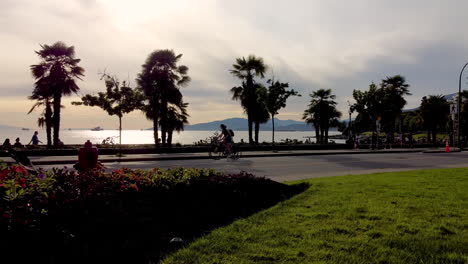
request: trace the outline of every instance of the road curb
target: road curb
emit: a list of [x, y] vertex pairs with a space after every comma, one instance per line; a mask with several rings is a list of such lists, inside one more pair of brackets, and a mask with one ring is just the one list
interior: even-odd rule
[[[242, 154], [241, 157], [246, 158], [278, 157], [297, 156], [313, 156], [338, 155], [361, 154], [388, 154], [409, 153], [413, 153], [422, 152], [420, 149], [418, 150], [395, 150], [387, 151], [389, 150], [369, 151], [356, 151], [334, 152], [311, 152], [282, 153], [260, 154]], [[100, 162], [103, 163], [122, 162], [124, 163], [128, 162], [151, 161], [157, 161], [180, 160], [200, 160], [213, 159], [207, 155], [205, 156], [191, 156], [169, 157], [162, 157], [140, 158], [114, 158], [100, 159]], [[76, 160], [67, 160], [33, 161], [33, 165], [63, 165], [74, 164], [78, 162], [77, 158]]]

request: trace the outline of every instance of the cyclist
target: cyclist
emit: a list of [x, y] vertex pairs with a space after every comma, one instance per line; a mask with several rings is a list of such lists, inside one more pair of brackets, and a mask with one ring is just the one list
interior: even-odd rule
[[222, 124], [220, 126], [221, 132], [221, 136], [220, 134], [221, 140], [221, 141], [225, 147], [226, 151], [226, 152], [229, 156], [232, 152], [233, 138], [233, 132], [231, 129], [227, 129], [226, 125]]

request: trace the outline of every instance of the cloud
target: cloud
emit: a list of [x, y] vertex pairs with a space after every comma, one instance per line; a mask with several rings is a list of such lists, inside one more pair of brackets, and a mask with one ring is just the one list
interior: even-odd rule
[[[9, 112], [19, 113], [26, 112], [24, 108], [33, 85], [29, 66], [39, 61], [34, 51], [43, 43], [49, 44], [61, 40], [76, 47], [77, 56], [82, 59], [81, 65], [86, 69], [86, 76], [80, 84], [82, 94], [96, 92], [104, 88], [97, 73], [105, 70], [123, 79], [134, 80], [148, 54], [157, 49], [169, 48], [183, 55], [181, 63], [190, 67], [189, 73], [193, 80], [183, 91], [190, 106], [192, 123], [213, 120], [213, 112], [224, 117], [240, 116], [243, 112], [238, 103], [230, 100], [229, 89], [240, 82], [227, 72], [237, 57], [252, 54], [263, 57], [278, 79], [289, 82], [291, 87], [301, 92], [302, 97], [291, 99], [288, 107], [281, 112], [280, 117], [299, 119], [309, 100], [307, 95], [313, 90], [330, 87], [338, 97], [339, 109], [345, 113], [353, 89], [366, 89], [371, 81], [377, 82], [391, 74], [401, 74], [407, 77], [413, 95], [407, 99], [409, 107], [417, 105], [424, 94], [450, 94], [456, 89], [458, 72], [468, 58], [468, 37], [463, 33], [468, 20], [464, 13], [468, 6], [468, 2], [459, 0], [372, 1], [368, 0], [342, 1], [297, 0], [293, 1], [267, 0], [250, 1], [184, 0], [173, 1], [151, 0], [120, 1], [103, 0], [99, 1], [89, 0], [62, 1], [2, 0], [0, 4], [0, 24], [5, 25], [0, 30], [0, 50], [2, 61], [0, 72], [0, 104], [9, 105]], [[87, 127], [101, 119], [107, 120], [106, 114], [74, 107], [67, 107], [64, 114], [68, 126]], [[13, 122], [21, 127], [31, 123], [30, 117], [19, 118], [20, 114], [15, 114], [15, 121], [0, 120], [3, 123]], [[141, 128], [139, 123], [146, 124], [142, 115], [135, 113], [129, 123], [133, 128]], [[16, 104], [5, 104], [12, 99], [24, 102]]]

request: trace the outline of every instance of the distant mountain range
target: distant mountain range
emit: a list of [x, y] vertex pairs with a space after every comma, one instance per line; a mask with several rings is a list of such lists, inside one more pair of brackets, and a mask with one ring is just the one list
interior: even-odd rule
[[[187, 125], [184, 130], [201, 131], [208, 131], [219, 130], [220, 124], [225, 124], [229, 128], [235, 131], [248, 131], [248, 124], [247, 119], [243, 118], [229, 118], [229, 119], [214, 121], [205, 123], [201, 123], [192, 125]], [[304, 123], [303, 121], [289, 120], [281, 120], [275, 118], [275, 131], [312, 131], [313, 127]], [[260, 130], [272, 130], [272, 121], [270, 120], [266, 123], [260, 125]]]

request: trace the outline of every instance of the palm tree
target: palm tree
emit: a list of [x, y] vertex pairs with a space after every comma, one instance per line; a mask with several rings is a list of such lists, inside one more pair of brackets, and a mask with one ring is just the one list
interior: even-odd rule
[[184, 130], [184, 126], [189, 123], [188, 120], [189, 115], [187, 111], [188, 103], [183, 103], [180, 105], [173, 105], [169, 106], [168, 110], [167, 127], [167, 143], [170, 148], [172, 145], [172, 136], [174, 131], [178, 132], [179, 133]]
[[384, 96], [383, 90], [378, 88], [376, 84], [372, 82], [369, 86], [368, 91], [353, 90], [353, 97], [356, 103], [351, 106], [353, 111], [357, 111], [358, 115], [353, 123], [357, 131], [367, 131], [370, 129], [372, 132], [371, 143], [372, 147], [374, 146], [378, 137], [377, 134], [377, 121], [381, 119], [383, 111], [387, 106], [385, 105], [383, 100]]
[[437, 144], [437, 132], [440, 128], [444, 127], [448, 120], [448, 117], [450, 112], [449, 105], [447, 101], [443, 95], [432, 95], [428, 97], [423, 97], [420, 109], [424, 122], [424, 123], [428, 130], [428, 135], [431, 134], [433, 144]]
[[47, 142], [47, 146], [50, 147], [52, 146], [52, 129], [53, 117], [52, 104], [51, 98], [46, 95], [48, 94], [39, 88], [37, 86], [32, 93], [34, 94], [29, 97], [30, 100], [36, 100], [36, 102], [31, 108], [28, 112], [29, 115], [31, 113], [38, 107], [44, 106], [45, 108], [41, 115], [38, 119], [38, 127], [46, 127]]
[[403, 108], [406, 104], [406, 100], [404, 98], [405, 95], [412, 95], [409, 91], [410, 85], [406, 83], [406, 79], [400, 75], [396, 75], [392, 77], [388, 77], [382, 81], [381, 85], [381, 89], [384, 95], [383, 98], [383, 104], [384, 106], [382, 116], [382, 120], [384, 124], [384, 128], [387, 133], [387, 137], [392, 144], [394, 140], [394, 134], [395, 130], [396, 120], [399, 119]]
[[303, 118], [308, 124], [314, 124], [316, 135], [317, 143], [328, 144], [328, 131], [330, 126], [340, 117], [341, 117], [341, 113], [335, 108], [337, 103], [333, 100], [337, 97], [331, 93], [331, 89], [320, 89], [310, 94], [311, 100], [308, 108], [304, 111]]
[[252, 130], [253, 123], [259, 124], [262, 118], [255, 117], [255, 107], [258, 103], [256, 90], [254, 77], [258, 77], [263, 78], [267, 68], [262, 58], [253, 55], [249, 55], [247, 59], [244, 57], [236, 59], [236, 63], [232, 65], [233, 69], [229, 72], [236, 77], [242, 80], [242, 91], [240, 94], [239, 89], [240, 87], [235, 87], [231, 89], [233, 96], [234, 101], [241, 97], [241, 104], [245, 111], [247, 115], [248, 120], [249, 136], [249, 143], [253, 145]]
[[75, 50], [73, 46], [68, 46], [62, 42], [57, 42], [52, 45], [41, 45], [41, 50], [35, 52], [41, 60], [40, 64], [31, 65], [30, 68], [34, 78], [36, 79], [36, 87], [47, 87], [47, 96], [53, 97], [53, 132], [54, 130], [53, 142], [54, 146], [58, 146], [60, 125], [61, 99], [63, 95], [67, 96], [73, 93], [77, 93], [80, 89], [76, 83], [76, 79], [81, 80], [81, 77], [84, 76], [84, 69], [78, 65], [80, 59], [75, 58]]
[[156, 50], [148, 56], [146, 62], [142, 66], [142, 72], [138, 75], [137, 82], [138, 86], [143, 92], [147, 100], [147, 104], [142, 109], [145, 113], [146, 117], [153, 121], [154, 138], [156, 147], [159, 147], [158, 134], [158, 129], [161, 125], [162, 139], [163, 146], [166, 144], [168, 109], [169, 104], [181, 105], [182, 99], [182, 95], [179, 88], [186, 85], [190, 82], [190, 77], [187, 75], [188, 71], [188, 67], [183, 65], [178, 66], [177, 64], [183, 54], [176, 55], [172, 50]]

